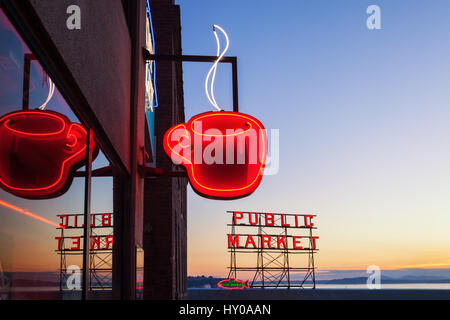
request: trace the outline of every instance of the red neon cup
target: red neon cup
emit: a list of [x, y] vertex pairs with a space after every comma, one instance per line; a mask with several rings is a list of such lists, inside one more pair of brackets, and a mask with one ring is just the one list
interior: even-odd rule
[[195, 191], [203, 196], [211, 198], [228, 199], [240, 198], [251, 194], [260, 184], [264, 169], [267, 152], [267, 137], [265, 129], [261, 122], [255, 118], [246, 114], [235, 112], [220, 111], [222, 112], [209, 112], [197, 115], [192, 118], [185, 124], [180, 124], [167, 131], [164, 138], [164, 147], [166, 152], [174, 161], [186, 167], [190, 182]]
[[[87, 132], [85, 128], [79, 124], [73, 123], [65, 116], [56, 112], [35, 110], [10, 113], [0, 118], [0, 187], [17, 196], [30, 199], [44, 199], [56, 197], [66, 192], [70, 186], [72, 179], [71, 172], [82, 166], [86, 155], [86, 146]], [[92, 150], [96, 150], [94, 153], [95, 157], [98, 151], [92, 142]]]

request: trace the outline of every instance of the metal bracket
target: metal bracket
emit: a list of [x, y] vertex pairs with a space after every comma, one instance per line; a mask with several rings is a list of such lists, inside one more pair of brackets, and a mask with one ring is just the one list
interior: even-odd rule
[[[108, 166], [94, 170], [92, 170], [91, 176], [94, 177], [109, 177], [113, 176], [113, 169], [110, 165]], [[76, 177], [85, 177], [87, 173], [84, 171], [76, 171], [73, 176]]]
[[150, 167], [143, 165], [145, 166], [140, 166], [138, 167], [138, 171], [141, 177], [144, 178], [156, 177], [160, 176], [171, 177], [187, 177], [187, 172], [185, 171], [167, 171], [162, 169]]
[[[217, 56], [210, 56], [188, 55], [176, 55], [156, 54], [152, 54], [145, 48], [143, 48], [143, 53], [145, 61], [169, 61], [192, 62], [205, 62], [212, 63], [217, 61]], [[233, 112], [239, 112], [238, 91], [238, 80], [237, 61], [237, 57], [231, 57], [227, 56], [223, 57], [220, 63], [232, 63], [232, 76], [233, 98]]]
[[[147, 178], [160, 176], [173, 177], [187, 177], [187, 171], [169, 171], [157, 168], [150, 167], [143, 165], [138, 165], [138, 171], [139, 175], [143, 178]], [[105, 166], [107, 167], [100, 168], [92, 171], [91, 177], [109, 177], [113, 176], [113, 171], [111, 166]], [[74, 177], [85, 177], [87, 173], [84, 171], [78, 171], [74, 173]]]
[[28, 110], [29, 108], [29, 103], [30, 83], [31, 61], [34, 61], [38, 59], [33, 55], [35, 54], [27, 53], [24, 56], [24, 71], [23, 80], [22, 105], [22, 109], [24, 110]]

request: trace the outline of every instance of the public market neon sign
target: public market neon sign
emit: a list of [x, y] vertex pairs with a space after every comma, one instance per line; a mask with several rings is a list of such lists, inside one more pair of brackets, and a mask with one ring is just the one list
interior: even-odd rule
[[[227, 234], [228, 248], [277, 249], [310, 250], [317, 250], [317, 241], [320, 237], [311, 235], [307, 236], [303, 236], [290, 234], [247, 234], [243, 235], [237, 234]], [[233, 214], [233, 226], [252, 227], [256, 227], [260, 226], [278, 228], [286, 228], [286, 230], [299, 229], [310, 229], [314, 228], [313, 215], [263, 213], [251, 212], [243, 212], [235, 211]], [[304, 248], [303, 241], [309, 246]]]

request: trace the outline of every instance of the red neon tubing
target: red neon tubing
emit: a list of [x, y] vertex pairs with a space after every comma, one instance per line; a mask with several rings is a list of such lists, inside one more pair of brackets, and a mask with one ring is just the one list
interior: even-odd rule
[[[84, 164], [85, 160], [87, 131], [84, 127], [76, 123], [71, 123], [67, 116], [51, 111], [31, 110], [33, 111], [20, 111], [11, 113], [0, 118], [0, 187], [17, 196], [29, 199], [45, 199], [57, 197], [64, 193], [70, 186], [73, 177], [71, 173]], [[92, 142], [93, 158], [98, 154], [98, 147]]]

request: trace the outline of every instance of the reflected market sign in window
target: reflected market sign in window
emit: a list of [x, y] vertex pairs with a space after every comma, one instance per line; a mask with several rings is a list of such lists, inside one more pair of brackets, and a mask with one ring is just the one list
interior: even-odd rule
[[[54, 237], [57, 242], [57, 251], [63, 252], [64, 251], [83, 251], [82, 245], [83, 241], [83, 236], [84, 224], [83, 226], [84, 215], [80, 214], [62, 214], [57, 216], [60, 220], [60, 227], [57, 229], [61, 231], [61, 236]], [[90, 250], [105, 251], [112, 250], [113, 246], [114, 237], [112, 233], [113, 231], [113, 213], [92, 213], [90, 226], [91, 230], [90, 243]], [[81, 234], [75, 233], [80, 230]]]
[[[29, 111], [19, 111], [10, 113], [0, 118], [0, 187], [6, 191], [17, 196], [30, 199], [47, 199], [60, 196], [68, 190], [73, 180], [73, 173], [79, 168], [85, 164], [87, 143], [87, 130], [79, 124], [73, 123], [65, 116], [59, 113], [46, 110]], [[98, 149], [93, 141], [90, 148], [96, 157]]]

